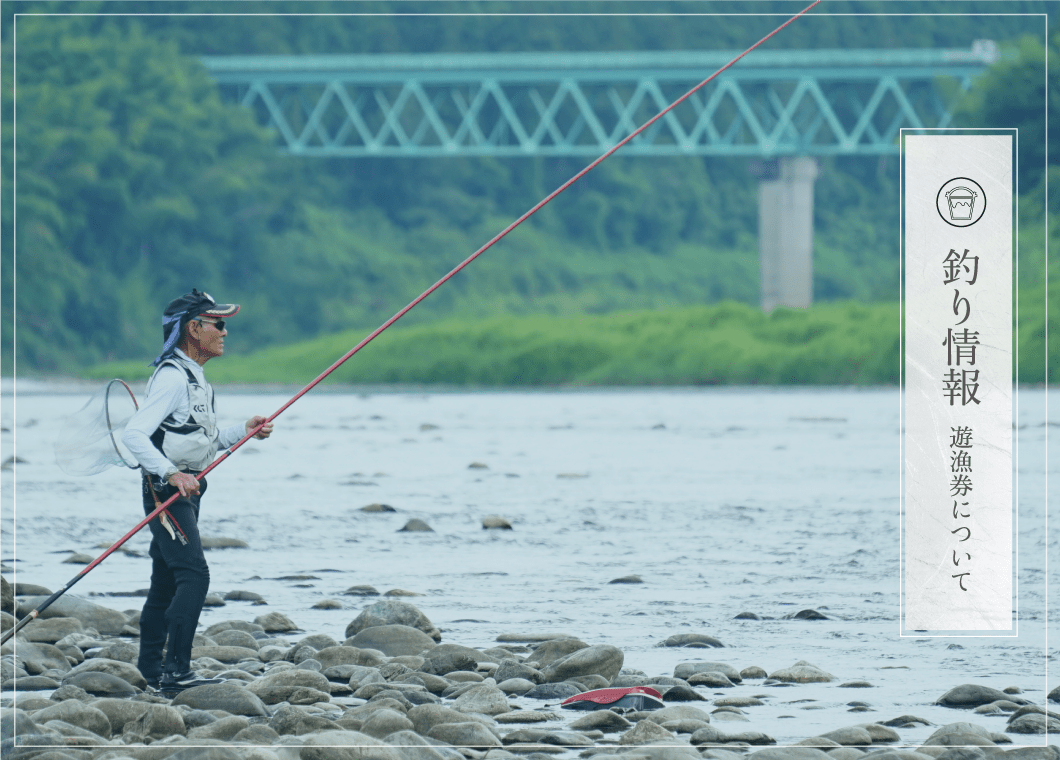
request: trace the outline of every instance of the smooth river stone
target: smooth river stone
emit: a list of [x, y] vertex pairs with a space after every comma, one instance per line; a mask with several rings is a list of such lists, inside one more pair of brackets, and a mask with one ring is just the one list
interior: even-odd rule
[[80, 633], [85, 629], [80, 620], [72, 617], [53, 617], [34, 620], [23, 628], [21, 633], [26, 640], [33, 642], [39, 642], [54, 644], [72, 633]]
[[798, 661], [791, 667], [779, 670], [769, 674], [769, 678], [784, 682], [799, 683], [821, 683], [833, 681], [835, 677], [806, 661]]
[[[71, 595], [64, 595], [54, 602], [40, 614], [39, 619], [58, 618], [77, 618], [85, 628], [92, 628], [104, 635], [118, 635], [126, 624], [126, 616], [120, 612]], [[22, 599], [18, 605], [18, 614], [20, 618], [27, 615], [49, 597], [45, 596], [35, 596]], [[30, 623], [27, 628], [34, 624]]]
[[38, 711], [32, 716], [35, 723], [42, 726], [53, 720], [59, 720], [86, 730], [105, 739], [109, 739], [112, 733], [110, 721], [105, 713], [94, 707], [83, 703], [77, 700], [68, 700]]
[[113, 736], [121, 736], [129, 723], [138, 723], [136, 729], [141, 729], [141, 736], [155, 740], [176, 734], [186, 734], [186, 725], [180, 711], [170, 706], [115, 698], [103, 698], [92, 701], [91, 706], [103, 712], [109, 720]]
[[740, 672], [734, 667], [726, 663], [702, 661], [680, 663], [675, 667], [673, 677], [685, 680], [696, 674], [713, 672], [722, 674], [734, 684], [740, 683], [742, 679]]
[[937, 704], [949, 707], [973, 707], [1003, 700], [1012, 701], [1018, 704], [1026, 704], [1027, 700], [1013, 695], [1009, 695], [999, 690], [989, 687], [973, 684], [963, 684], [949, 690], [937, 700]]
[[217, 646], [226, 646], [240, 647], [254, 650], [256, 652], [260, 650], [261, 646], [259, 642], [249, 632], [235, 629], [231, 629], [215, 633], [212, 637]]
[[96, 657], [87, 660], [70, 670], [63, 679], [64, 684], [69, 683], [71, 678], [82, 673], [91, 672], [97, 672], [106, 673], [118, 677], [132, 686], [142, 690], [146, 688], [147, 682], [136, 667], [126, 662]]
[[417, 655], [436, 646], [434, 639], [416, 628], [404, 625], [380, 625], [364, 628], [346, 642], [356, 648], [377, 650], [390, 657], [402, 655]]
[[302, 760], [366, 760], [407, 760], [401, 749], [389, 746], [377, 739], [356, 731], [332, 730], [309, 735], [305, 738], [298, 756]]
[[467, 691], [459, 696], [453, 703], [453, 708], [461, 712], [488, 715], [494, 715], [511, 711], [505, 694], [492, 684], [484, 683], [474, 685]]
[[222, 683], [200, 686], [185, 690], [176, 696], [171, 703], [175, 706], [186, 705], [197, 710], [222, 710], [233, 715], [242, 715], [250, 717], [267, 717], [268, 713], [262, 700], [256, 695], [237, 683], [231, 681]]
[[594, 645], [576, 651], [545, 666], [541, 672], [543, 681], [554, 683], [585, 675], [600, 675], [609, 682], [619, 674], [624, 661], [624, 652], [613, 645]]
[[547, 641], [539, 646], [524, 660], [524, 664], [540, 669], [579, 650], [588, 648], [588, 644], [576, 638], [570, 637], [561, 639]]
[[72, 685], [80, 688], [92, 696], [121, 698], [134, 696], [138, 690], [122, 678], [108, 673], [94, 671], [96, 672], [82, 672], [64, 679], [64, 685]]
[[441, 634], [424, 613], [410, 603], [393, 600], [381, 600], [365, 607], [361, 612], [347, 627], [345, 633], [347, 638], [354, 636], [368, 628], [379, 626], [401, 625], [417, 629], [429, 636], [436, 642], [441, 641]]
[[671, 636], [656, 646], [662, 647], [683, 647], [706, 648], [723, 648], [724, 644], [716, 638], [703, 634], [696, 634], [686, 633]]

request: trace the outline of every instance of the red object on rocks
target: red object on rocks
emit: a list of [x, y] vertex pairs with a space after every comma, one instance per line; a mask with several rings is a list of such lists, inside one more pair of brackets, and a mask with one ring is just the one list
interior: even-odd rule
[[563, 701], [560, 706], [568, 709], [589, 710], [608, 709], [612, 707], [626, 707], [638, 710], [652, 710], [661, 708], [665, 706], [660, 692], [650, 687], [639, 686], [635, 687], [597, 689], [575, 695]]

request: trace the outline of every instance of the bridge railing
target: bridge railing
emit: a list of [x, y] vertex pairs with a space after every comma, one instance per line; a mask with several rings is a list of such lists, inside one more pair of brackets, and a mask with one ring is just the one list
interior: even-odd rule
[[[227, 96], [252, 109], [260, 123], [274, 128], [281, 147], [293, 154], [319, 156], [598, 156], [736, 55], [727, 51], [551, 53], [207, 57], [203, 63]], [[897, 153], [898, 129], [952, 127], [954, 101], [997, 56], [996, 46], [982, 41], [968, 50], [860, 50], [760, 51], [744, 59], [625, 147], [625, 155], [687, 155], [754, 156], [855, 154], [882, 155]]]

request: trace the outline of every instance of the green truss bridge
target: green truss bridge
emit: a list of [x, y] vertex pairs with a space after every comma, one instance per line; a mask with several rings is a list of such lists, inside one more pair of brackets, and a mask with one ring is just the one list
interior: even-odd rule
[[[598, 156], [736, 55], [730, 52], [683, 52], [396, 54], [333, 56], [240, 56], [204, 58], [205, 65], [226, 96], [253, 110], [260, 123], [275, 128], [282, 149], [296, 155], [358, 157], [525, 156]], [[897, 154], [899, 129], [953, 127], [952, 107], [957, 97], [998, 55], [991, 41], [979, 41], [970, 49], [795, 50], [753, 52], [623, 148], [624, 155], [681, 155], [758, 157]]]

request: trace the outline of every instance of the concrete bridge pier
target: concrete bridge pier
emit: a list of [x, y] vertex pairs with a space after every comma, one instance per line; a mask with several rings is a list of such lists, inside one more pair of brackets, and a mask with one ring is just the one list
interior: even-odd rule
[[762, 309], [767, 313], [779, 306], [806, 308], [813, 303], [813, 185], [818, 172], [816, 160], [810, 157], [786, 156], [772, 161], [762, 162], [751, 169], [759, 176], [759, 233], [761, 300]]

